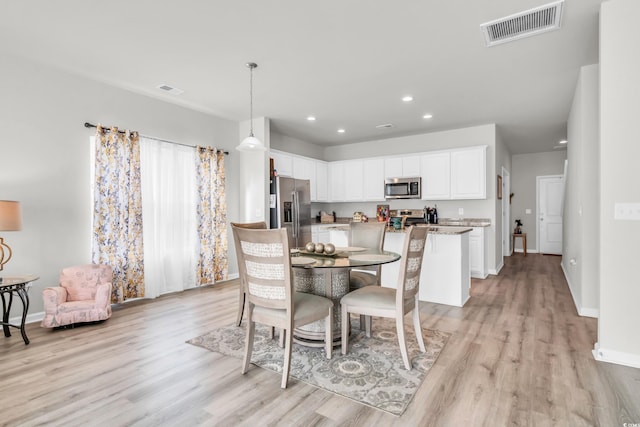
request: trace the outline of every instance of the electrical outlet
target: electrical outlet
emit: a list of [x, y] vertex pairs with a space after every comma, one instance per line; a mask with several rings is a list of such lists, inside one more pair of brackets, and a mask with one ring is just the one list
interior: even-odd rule
[[530, 209], [525, 209], [525, 214], [531, 214], [532, 212], [532, 210]]
[[458, 210], [458, 214], [461, 218], [464, 214], [464, 208], [459, 208]]
[[614, 220], [640, 220], [640, 203], [615, 203], [614, 212]]

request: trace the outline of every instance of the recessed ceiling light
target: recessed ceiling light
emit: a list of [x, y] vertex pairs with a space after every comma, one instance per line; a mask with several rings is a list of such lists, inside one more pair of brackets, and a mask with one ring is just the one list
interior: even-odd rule
[[425, 119], [429, 119], [433, 118], [433, 115], [431, 114], [426, 114], [422, 117]]
[[563, 140], [559, 141], [559, 144], [567, 144], [568, 141], [566, 140]]
[[347, 130], [340, 128], [342, 129], [338, 129], [337, 132], [340, 133], [345, 133], [346, 131]]
[[403, 102], [409, 102], [413, 101], [413, 97], [409, 95], [405, 96], [402, 99]]
[[309, 121], [315, 121], [316, 119], [316, 117], [314, 116], [308, 116], [307, 119]]

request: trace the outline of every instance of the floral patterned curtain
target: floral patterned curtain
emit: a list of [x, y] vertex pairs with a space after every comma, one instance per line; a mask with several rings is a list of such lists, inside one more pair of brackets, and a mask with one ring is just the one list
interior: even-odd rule
[[113, 282], [112, 303], [118, 303], [131, 298], [144, 297], [143, 243], [139, 137], [137, 132], [120, 132], [114, 127], [106, 131], [98, 124], [96, 138], [93, 236], [92, 253], [92, 262], [98, 264], [107, 264], [113, 268]]
[[226, 206], [224, 154], [212, 148], [198, 146], [196, 149], [197, 153], [196, 162], [198, 186], [198, 204], [197, 208], [198, 222], [198, 233], [200, 245], [200, 252], [197, 275], [199, 284], [209, 284], [226, 279], [228, 266], [227, 253]]

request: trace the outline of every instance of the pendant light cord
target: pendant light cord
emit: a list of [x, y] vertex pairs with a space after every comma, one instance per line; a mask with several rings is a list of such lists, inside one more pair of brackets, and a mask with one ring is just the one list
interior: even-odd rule
[[247, 67], [249, 67], [250, 71], [250, 133], [249, 137], [254, 137], [253, 130], [253, 96], [252, 92], [253, 86], [253, 69], [258, 65], [254, 63], [247, 63]]

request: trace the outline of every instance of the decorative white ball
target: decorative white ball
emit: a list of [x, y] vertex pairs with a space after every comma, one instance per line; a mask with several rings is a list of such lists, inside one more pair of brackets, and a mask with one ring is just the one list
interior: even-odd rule
[[331, 255], [335, 253], [335, 248], [334, 244], [330, 243], [326, 243], [324, 246], [324, 252], [329, 255]]

